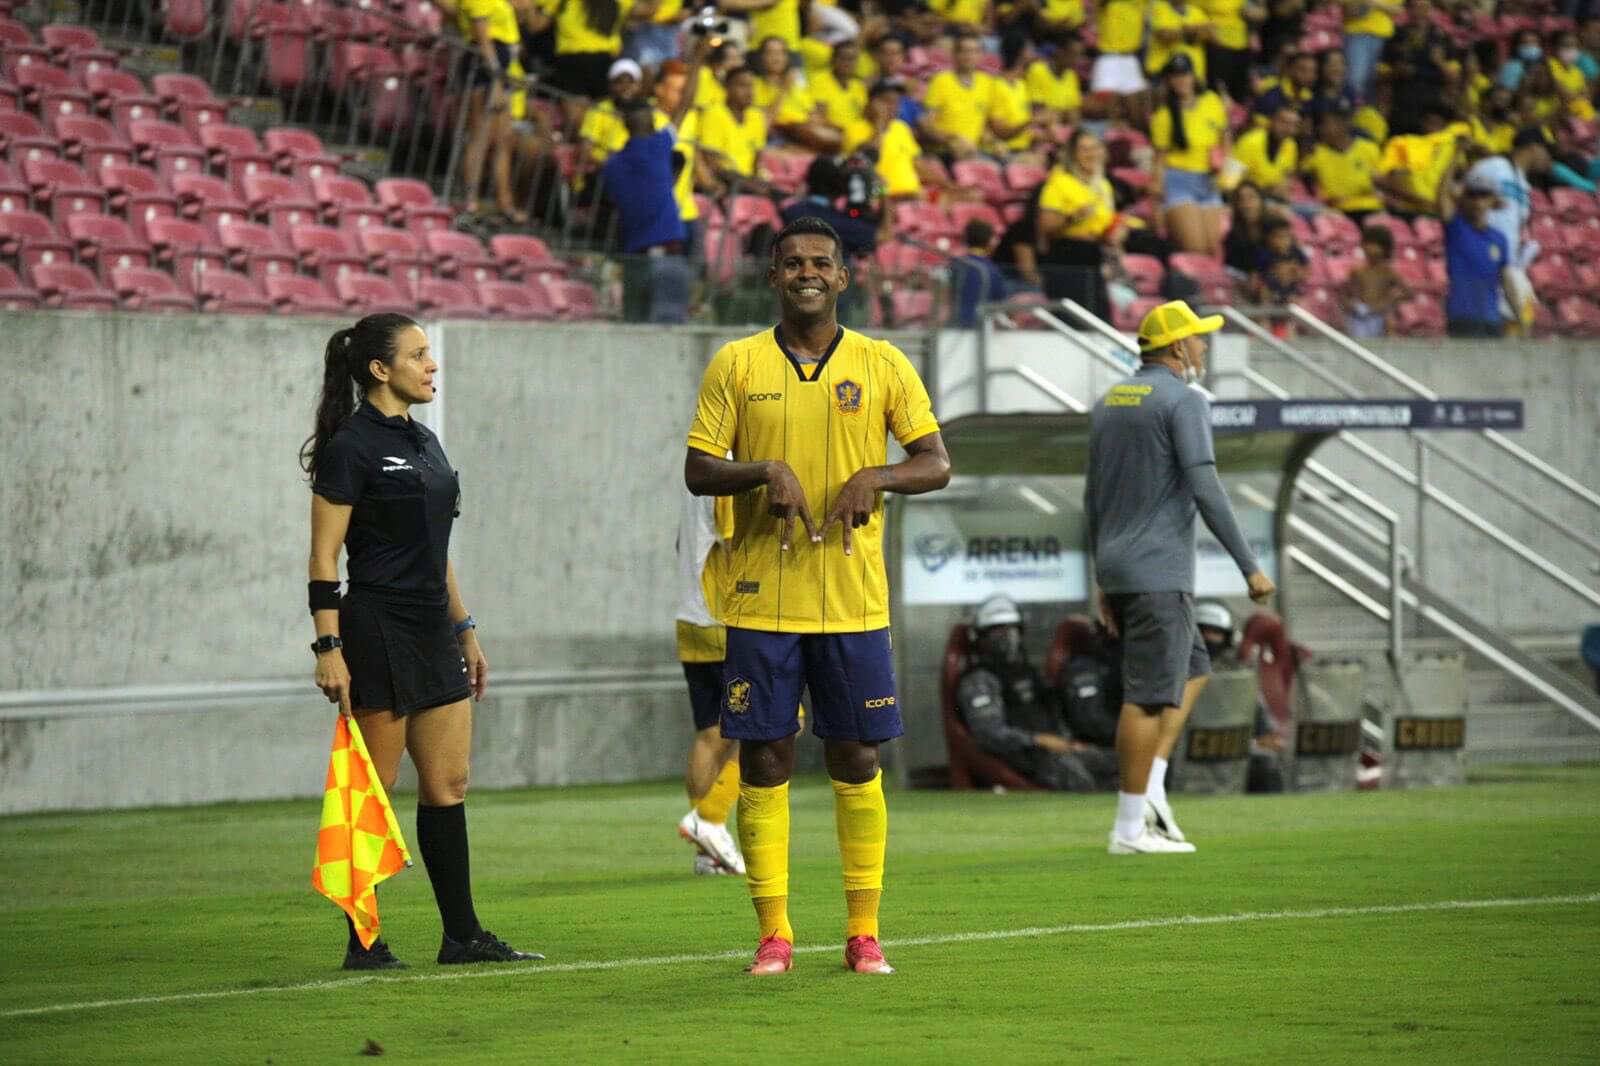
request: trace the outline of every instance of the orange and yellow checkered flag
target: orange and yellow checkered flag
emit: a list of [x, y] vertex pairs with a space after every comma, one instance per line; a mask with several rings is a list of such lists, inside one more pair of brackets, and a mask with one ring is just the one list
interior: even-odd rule
[[379, 935], [379, 920], [374, 889], [377, 884], [412, 863], [394, 813], [371, 762], [365, 743], [353, 718], [341, 715], [336, 725], [326, 783], [316, 857], [311, 880], [316, 891], [328, 897], [351, 918], [363, 947], [369, 948]]

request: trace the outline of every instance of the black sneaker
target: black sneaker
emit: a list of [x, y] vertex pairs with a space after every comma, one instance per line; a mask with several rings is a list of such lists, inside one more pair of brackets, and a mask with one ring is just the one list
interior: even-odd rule
[[454, 941], [447, 935], [443, 937], [437, 960], [440, 965], [465, 964], [489, 962], [495, 963], [542, 960], [546, 957], [541, 953], [517, 951], [488, 931], [481, 931], [476, 937], [465, 942]]
[[382, 939], [374, 942], [370, 949], [362, 949], [357, 946], [348, 947], [342, 969], [349, 971], [387, 970], [407, 969], [407, 964], [397, 958]]

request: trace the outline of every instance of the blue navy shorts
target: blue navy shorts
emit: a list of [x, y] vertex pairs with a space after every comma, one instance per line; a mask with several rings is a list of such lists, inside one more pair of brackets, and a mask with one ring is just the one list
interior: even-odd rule
[[785, 738], [798, 732], [801, 692], [808, 692], [813, 734], [819, 738], [881, 743], [904, 733], [898, 706], [889, 629], [843, 634], [788, 634], [729, 627], [727, 631], [727, 650], [723, 665], [722, 736], [728, 739], [764, 741]]

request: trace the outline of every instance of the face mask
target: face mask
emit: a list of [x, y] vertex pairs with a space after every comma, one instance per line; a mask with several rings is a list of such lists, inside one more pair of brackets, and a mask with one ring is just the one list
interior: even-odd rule
[[1521, 45], [1518, 50], [1518, 57], [1525, 62], [1536, 62], [1541, 56], [1542, 52], [1538, 45]]
[[1183, 379], [1187, 385], [1193, 385], [1197, 383], [1199, 377], [1194, 364], [1188, 355], [1188, 347], [1185, 343], [1178, 351], [1179, 358], [1183, 367]]
[[1564, 64], [1571, 65], [1575, 64], [1580, 54], [1578, 48], [1564, 48], [1559, 51], [1558, 55], [1560, 59]]

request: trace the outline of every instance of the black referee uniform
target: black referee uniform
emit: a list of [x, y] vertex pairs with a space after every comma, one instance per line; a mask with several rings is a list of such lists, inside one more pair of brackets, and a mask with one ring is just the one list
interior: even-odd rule
[[350, 587], [340, 606], [340, 634], [351, 679], [351, 705], [359, 709], [391, 710], [398, 716], [465, 700], [471, 695], [470, 678], [449, 618], [447, 570], [451, 529], [460, 511], [459, 480], [434, 433], [408, 417], [388, 416], [363, 402], [327, 442], [319, 458], [313, 492], [334, 503], [353, 507], [345, 542]]

